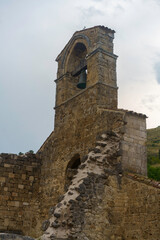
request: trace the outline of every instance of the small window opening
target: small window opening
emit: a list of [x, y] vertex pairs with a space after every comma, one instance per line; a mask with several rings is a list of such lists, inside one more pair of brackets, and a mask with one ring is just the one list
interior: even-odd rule
[[77, 169], [79, 166], [81, 162], [80, 163], [80, 158], [79, 158], [75, 160], [70, 167], [70, 169]]
[[80, 159], [80, 155], [78, 154], [76, 154], [70, 161], [68, 164], [67, 168], [66, 169], [66, 175], [65, 188], [66, 192], [68, 188], [71, 183], [72, 179], [73, 179], [74, 175], [76, 175], [78, 171], [78, 168], [81, 163]]

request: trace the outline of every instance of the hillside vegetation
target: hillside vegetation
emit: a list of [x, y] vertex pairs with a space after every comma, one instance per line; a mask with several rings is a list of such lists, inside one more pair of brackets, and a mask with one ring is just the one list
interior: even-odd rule
[[158, 128], [148, 129], [147, 132], [147, 147], [148, 165], [148, 177], [152, 178], [156, 180], [160, 181], [160, 126], [156, 127]]

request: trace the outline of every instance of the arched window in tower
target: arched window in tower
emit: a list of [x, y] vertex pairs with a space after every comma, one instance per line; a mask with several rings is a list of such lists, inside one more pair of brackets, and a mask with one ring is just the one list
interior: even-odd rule
[[80, 159], [80, 155], [79, 154], [75, 154], [77, 155], [73, 155], [75, 156], [73, 157], [72, 158], [69, 162], [66, 169], [66, 179], [65, 186], [65, 190], [67, 190], [69, 186], [70, 185], [73, 178], [76, 173], [77, 175], [77, 172], [78, 168], [81, 163]]
[[71, 75], [75, 78], [77, 83], [76, 84], [77, 88], [81, 89], [85, 89], [86, 88], [87, 74], [87, 64], [86, 59], [87, 51], [86, 46], [82, 43], [77, 43], [74, 47], [70, 56], [68, 63], [67, 71], [71, 73]]

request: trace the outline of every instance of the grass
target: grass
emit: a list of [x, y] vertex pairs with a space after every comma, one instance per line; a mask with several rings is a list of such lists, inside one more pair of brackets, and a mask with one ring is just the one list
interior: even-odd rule
[[159, 127], [147, 130], [147, 144], [148, 168], [148, 177], [154, 179], [158, 181], [160, 181], [160, 125]]

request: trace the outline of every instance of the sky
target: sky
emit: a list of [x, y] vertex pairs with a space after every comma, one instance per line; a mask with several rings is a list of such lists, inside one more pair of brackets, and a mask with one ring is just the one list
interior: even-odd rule
[[114, 49], [114, 53], [119, 56], [117, 60], [117, 81], [119, 89], [119, 108], [127, 109], [146, 114], [148, 116], [147, 121], [147, 128], [153, 128], [160, 125], [160, 0], [54, 0], [0, 0], [0, 153], [13, 153], [26, 152], [30, 150], [37, 151], [54, 128], [55, 85], [54, 81], [56, 78], [57, 67], [56, 58], [72, 36], [74, 32], [80, 30], [98, 25], [103, 25], [115, 30]]

